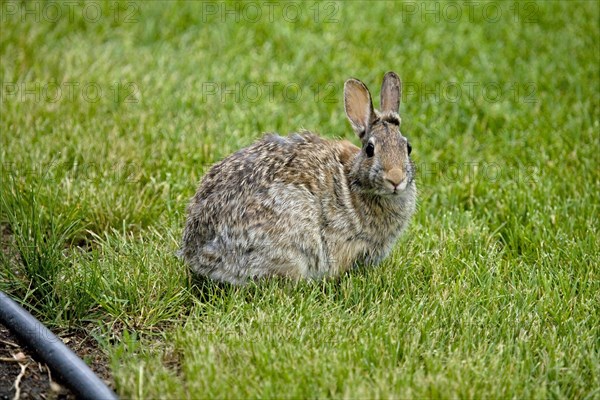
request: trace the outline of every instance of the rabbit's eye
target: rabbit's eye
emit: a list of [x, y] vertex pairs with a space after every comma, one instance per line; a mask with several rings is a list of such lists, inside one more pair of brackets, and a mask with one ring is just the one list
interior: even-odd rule
[[366, 155], [369, 157], [373, 157], [374, 153], [374, 145], [372, 143], [368, 143], [365, 149]]
[[412, 151], [412, 147], [408, 141], [407, 144], [407, 149], [408, 155], [410, 155]]

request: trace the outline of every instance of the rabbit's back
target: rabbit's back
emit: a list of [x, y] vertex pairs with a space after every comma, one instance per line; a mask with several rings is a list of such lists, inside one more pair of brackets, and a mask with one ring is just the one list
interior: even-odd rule
[[[348, 267], [364, 249], [343, 245], [361, 230], [353, 207], [346, 173], [353, 155], [360, 150], [348, 142], [329, 141], [307, 132], [286, 137], [268, 135], [248, 148], [238, 151], [214, 166], [205, 176], [189, 207], [189, 212], [183, 240], [182, 253], [194, 272], [224, 281], [241, 283], [250, 278], [277, 275], [292, 277], [317, 277], [338, 273]], [[346, 237], [340, 239], [340, 232], [345, 232]]]

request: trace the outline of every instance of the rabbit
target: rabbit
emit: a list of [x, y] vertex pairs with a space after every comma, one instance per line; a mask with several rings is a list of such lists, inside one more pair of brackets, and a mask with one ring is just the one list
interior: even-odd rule
[[344, 84], [344, 100], [345, 112], [361, 143], [361, 149], [348, 141], [327, 140], [307, 131], [281, 137], [275, 134], [267, 134], [252, 145], [236, 152], [214, 165], [204, 177], [195, 195], [189, 203], [180, 254], [193, 272], [203, 277], [230, 284], [243, 284], [257, 279], [280, 276], [297, 280], [336, 277], [357, 265], [376, 265], [388, 255], [415, 212], [417, 194], [414, 165], [410, 158], [411, 146], [400, 131], [401, 120], [398, 113], [401, 96], [401, 80], [393, 71], [384, 75], [381, 91], [381, 111], [374, 110], [369, 89], [360, 81], [351, 77]]

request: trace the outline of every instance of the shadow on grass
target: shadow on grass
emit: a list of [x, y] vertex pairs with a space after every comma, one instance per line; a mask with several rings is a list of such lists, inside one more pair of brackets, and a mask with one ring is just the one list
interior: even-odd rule
[[302, 298], [313, 297], [325, 302], [347, 302], [348, 293], [364, 286], [368, 286], [374, 272], [372, 267], [360, 266], [346, 272], [339, 276], [316, 279], [292, 279], [281, 277], [262, 278], [258, 280], [250, 280], [246, 285], [237, 285], [213, 280], [207, 277], [195, 274], [188, 269], [190, 293], [201, 303], [216, 306], [225, 300], [235, 297], [242, 299], [247, 303], [253, 303], [282, 296]]

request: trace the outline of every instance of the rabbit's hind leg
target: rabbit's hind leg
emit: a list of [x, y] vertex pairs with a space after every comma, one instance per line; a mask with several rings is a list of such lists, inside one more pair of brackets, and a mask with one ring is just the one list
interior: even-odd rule
[[[243, 284], [250, 280], [256, 280], [268, 277], [279, 276], [294, 279], [311, 276], [317, 255], [294, 243], [276, 243], [267, 239], [266, 235], [261, 235], [260, 240], [255, 241], [248, 237], [247, 233], [236, 234], [230, 231], [223, 235], [219, 235], [201, 245], [195, 253], [190, 263], [193, 272], [215, 280], [237, 284]], [[256, 239], [256, 235], [251, 235]]]

